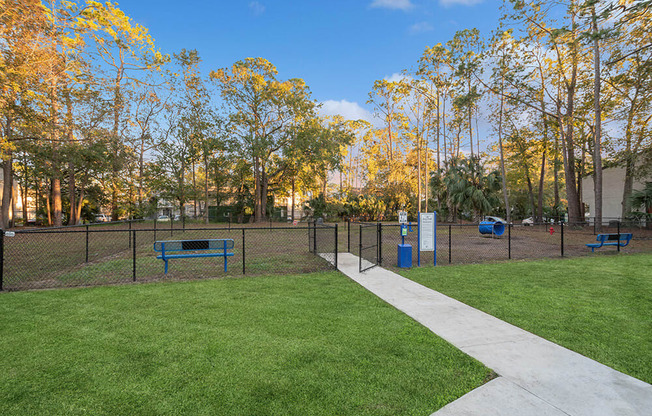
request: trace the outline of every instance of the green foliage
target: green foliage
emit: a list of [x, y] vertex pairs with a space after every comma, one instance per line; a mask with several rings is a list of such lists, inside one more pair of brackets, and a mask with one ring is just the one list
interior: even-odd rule
[[451, 159], [447, 170], [441, 170], [430, 179], [433, 193], [438, 200], [446, 204], [451, 221], [455, 221], [459, 214], [477, 221], [484, 215], [491, 214], [500, 203], [501, 178], [497, 170], [487, 172], [485, 166], [478, 157]]

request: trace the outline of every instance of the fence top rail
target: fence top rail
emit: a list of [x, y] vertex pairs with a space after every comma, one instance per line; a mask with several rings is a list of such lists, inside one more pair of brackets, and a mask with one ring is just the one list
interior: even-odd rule
[[[53, 229], [23, 230], [15, 230], [15, 234], [54, 234], [77, 233], [86, 233], [87, 231], [90, 233], [126, 233], [134, 231], [141, 232], [153, 232], [155, 231], [160, 233], [169, 232], [171, 228], [140, 228], [136, 229], [87, 229], [77, 229], [73, 230], [69, 229]], [[266, 231], [289, 230], [307, 230], [310, 228], [306, 226], [301, 227], [297, 226], [291, 226], [287, 227], [229, 227], [186, 227], [184, 231], [239, 231], [243, 230], [254, 231]], [[182, 231], [182, 228], [172, 228], [176, 232]], [[325, 228], [335, 228], [335, 225], [326, 225]]]
[[16, 229], [11, 231], [19, 232], [28, 231], [36, 231], [59, 230], [65, 230], [75, 228], [106, 226], [116, 225], [123, 224], [135, 223], [147, 221], [146, 219], [132, 219], [130, 220], [123, 220], [104, 222], [95, 222], [84, 224], [80, 224], [59, 226], [43, 227], [39, 227], [28, 230], [20, 230]]

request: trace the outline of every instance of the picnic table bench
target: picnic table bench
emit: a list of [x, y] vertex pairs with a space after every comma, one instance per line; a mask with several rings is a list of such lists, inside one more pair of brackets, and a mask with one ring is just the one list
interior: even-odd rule
[[596, 248], [598, 248], [605, 246], [617, 246], [624, 247], [628, 245], [632, 238], [632, 233], [621, 233], [619, 234], [613, 233], [611, 234], [598, 234], [596, 239], [597, 243], [586, 244], [586, 246], [591, 248], [593, 253]]
[[[168, 271], [168, 263], [169, 259], [188, 258], [224, 257], [224, 271], [227, 272], [227, 258], [235, 253], [227, 251], [234, 248], [234, 239], [204, 239], [202, 240], [180, 240], [158, 241], [154, 242], [154, 251], [162, 253], [156, 258], [165, 261], [165, 275]], [[170, 252], [181, 252], [181, 254], [167, 254]]]

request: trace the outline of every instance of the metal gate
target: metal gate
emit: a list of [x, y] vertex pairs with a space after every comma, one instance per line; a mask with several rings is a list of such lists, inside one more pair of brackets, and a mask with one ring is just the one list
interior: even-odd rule
[[381, 224], [360, 224], [359, 243], [359, 272], [363, 272], [381, 264], [381, 255], [382, 251], [381, 242]]

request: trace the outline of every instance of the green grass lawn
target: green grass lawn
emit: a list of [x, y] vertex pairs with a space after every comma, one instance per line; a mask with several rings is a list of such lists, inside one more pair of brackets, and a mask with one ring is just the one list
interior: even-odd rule
[[484, 265], [471, 265], [413, 269], [401, 272], [404, 276], [499, 318], [644, 381], [652, 384], [652, 255], [601, 255], [586, 258], [503, 263]]
[[51, 414], [159, 415], [163, 414], [234, 415], [427, 415], [485, 382], [492, 372], [337, 272], [325, 272], [306, 275], [223, 279], [0, 294], [0, 415]]

